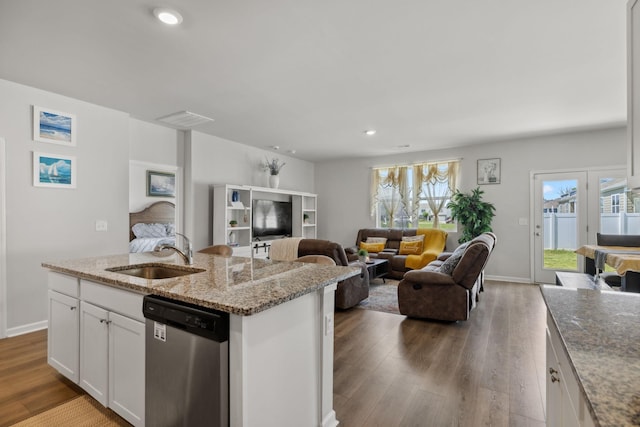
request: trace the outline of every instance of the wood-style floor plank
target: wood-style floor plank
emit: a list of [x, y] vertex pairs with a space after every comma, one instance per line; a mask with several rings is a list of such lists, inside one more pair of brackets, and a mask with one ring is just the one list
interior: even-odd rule
[[537, 285], [487, 281], [479, 302], [468, 321], [452, 323], [413, 319], [402, 316], [357, 308], [336, 313], [336, 327], [334, 373], [334, 407], [341, 427], [384, 426], [544, 426], [545, 394], [545, 339], [546, 309]]
[[[546, 310], [538, 287], [533, 285], [488, 281], [476, 307], [468, 321], [452, 323], [413, 319], [404, 316], [356, 308], [345, 311], [337, 311], [335, 317], [334, 406], [341, 427], [400, 426], [432, 427], [449, 426], [543, 427], [545, 404], [545, 334]], [[0, 427], [7, 426], [68, 401], [84, 392], [46, 364], [46, 330], [33, 333], [0, 341]]]

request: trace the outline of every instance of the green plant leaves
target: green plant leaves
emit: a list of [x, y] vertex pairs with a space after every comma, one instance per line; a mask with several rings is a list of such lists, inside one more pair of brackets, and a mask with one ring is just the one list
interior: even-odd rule
[[492, 231], [491, 226], [492, 219], [495, 215], [495, 208], [493, 204], [482, 200], [483, 191], [478, 187], [467, 194], [463, 193], [458, 190], [452, 195], [451, 200], [447, 206], [451, 211], [452, 219], [456, 220], [462, 225], [463, 229], [461, 236], [457, 242], [464, 243], [485, 232]]

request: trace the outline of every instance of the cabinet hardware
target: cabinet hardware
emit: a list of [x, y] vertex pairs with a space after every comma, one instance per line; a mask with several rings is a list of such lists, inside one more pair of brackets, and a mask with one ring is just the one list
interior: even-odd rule
[[76, 307], [75, 306], [71, 306], [70, 309], [71, 311], [72, 309], [72, 311], [76, 309]]
[[552, 374], [551, 379], [552, 383], [559, 382], [560, 382], [560, 379], [556, 377], [553, 375]]
[[104, 319], [100, 319], [100, 323], [106, 323], [108, 325], [112, 322], [109, 320]]
[[552, 375], [558, 373], [558, 371], [551, 367], [549, 369], [549, 373]]

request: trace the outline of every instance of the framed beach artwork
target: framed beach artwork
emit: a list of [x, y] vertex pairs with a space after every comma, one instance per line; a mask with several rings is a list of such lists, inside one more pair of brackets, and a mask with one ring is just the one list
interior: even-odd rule
[[76, 129], [77, 121], [75, 115], [36, 106], [33, 106], [33, 126], [34, 140], [41, 142], [52, 143], [70, 146], [76, 146]]
[[56, 154], [50, 154], [38, 152], [33, 152], [33, 185], [37, 187], [72, 188], [76, 188], [76, 161], [75, 157]]
[[491, 159], [479, 159], [477, 162], [477, 184], [481, 185], [486, 184], [500, 184], [501, 180], [501, 158], [493, 158]]
[[175, 197], [175, 174], [148, 170], [147, 173], [147, 196], [156, 197]]

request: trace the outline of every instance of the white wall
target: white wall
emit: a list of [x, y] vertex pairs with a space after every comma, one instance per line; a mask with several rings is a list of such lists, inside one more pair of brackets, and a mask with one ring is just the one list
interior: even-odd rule
[[[78, 258], [126, 252], [128, 237], [128, 194], [129, 118], [127, 114], [0, 79], [0, 136], [6, 138], [7, 167], [6, 171], [7, 185], [6, 197], [7, 217], [7, 333], [14, 334], [43, 325], [47, 317], [47, 289], [46, 272], [41, 266], [41, 262], [69, 258]], [[63, 189], [32, 187], [32, 151], [75, 156], [77, 161], [77, 189]], [[78, 121], [76, 147], [34, 142], [32, 132], [32, 105], [75, 114]], [[108, 232], [95, 232], [95, 222], [99, 219], [108, 221]]]
[[[137, 212], [156, 202], [165, 200], [174, 203], [176, 207], [176, 226], [178, 231], [184, 230], [182, 221], [183, 215], [182, 203], [184, 179], [181, 161], [184, 148], [184, 132], [170, 128], [130, 118], [129, 153], [130, 164], [129, 173], [129, 212]], [[152, 197], [147, 196], [147, 170], [171, 173], [176, 175], [176, 198]]]
[[185, 230], [188, 236], [193, 236], [194, 250], [209, 246], [212, 241], [212, 210], [210, 193], [212, 184], [226, 183], [243, 185], [268, 186], [268, 173], [259, 166], [265, 162], [265, 158], [271, 159], [276, 157], [286, 163], [280, 174], [280, 188], [299, 191], [314, 192], [314, 163], [297, 159], [269, 150], [262, 150], [213, 136], [193, 131], [186, 138], [185, 183], [192, 183], [185, 191], [185, 212], [191, 212], [185, 220]]
[[[518, 219], [530, 217], [530, 171], [535, 171], [626, 165], [626, 128], [621, 127], [611, 129], [544, 136], [436, 151], [400, 154], [381, 158], [364, 158], [325, 162], [316, 164], [316, 191], [319, 196], [319, 238], [333, 240], [349, 246], [354, 245], [358, 228], [375, 227], [375, 219], [369, 215], [370, 167], [462, 158], [460, 189], [465, 192], [476, 187], [476, 165], [478, 159], [501, 157], [501, 184], [480, 186], [485, 193], [484, 198], [496, 206], [496, 216], [493, 222], [493, 228], [498, 237], [498, 243], [487, 268], [487, 274], [492, 277], [526, 281], [530, 281], [530, 227], [519, 225]], [[458, 235], [451, 234], [446, 245], [450, 248], [456, 246]]]

